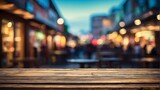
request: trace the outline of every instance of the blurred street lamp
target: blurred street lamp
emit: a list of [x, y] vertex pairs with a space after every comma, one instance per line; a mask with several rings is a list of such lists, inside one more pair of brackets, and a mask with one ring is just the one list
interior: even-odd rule
[[76, 41], [71, 39], [67, 42], [67, 45], [72, 48], [76, 47]]
[[56, 45], [56, 47], [60, 48], [64, 48], [66, 45], [66, 40], [65, 36], [57, 34], [54, 38], [54, 41]]
[[97, 42], [98, 45], [103, 45], [104, 44], [104, 40], [100, 39], [98, 39]]
[[141, 24], [141, 20], [139, 19], [137, 19], [134, 21], [135, 25], [140, 25]]
[[157, 15], [157, 20], [160, 20], [160, 14]]
[[124, 37], [123, 42], [122, 42], [124, 46], [128, 46], [129, 42], [129, 38], [128, 37]]
[[135, 39], [135, 42], [139, 42], [140, 40], [140, 38], [139, 37], [135, 37], [134, 41]]
[[64, 24], [64, 20], [61, 18], [60, 17], [57, 21], [58, 24], [60, 25]]
[[120, 22], [119, 25], [120, 27], [124, 27], [125, 25], [125, 23], [124, 22]]
[[120, 35], [121, 33], [123, 35], [127, 33], [125, 32], [127, 32], [125, 28], [121, 28], [123, 29], [120, 29], [119, 33], [120, 31]]
[[10, 22], [6, 25], [9, 27], [12, 27], [12, 22]]

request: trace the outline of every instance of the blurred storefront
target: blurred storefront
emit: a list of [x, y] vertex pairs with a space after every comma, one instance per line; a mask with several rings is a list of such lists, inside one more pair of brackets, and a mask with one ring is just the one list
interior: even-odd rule
[[[20, 60], [24, 60], [24, 58], [40, 58], [43, 50], [44, 48], [46, 52], [44, 57], [47, 57], [51, 51], [52, 50], [54, 49], [54, 44], [53, 38], [56, 34], [55, 32], [60, 32], [64, 31], [60, 29], [64, 29], [62, 28], [58, 25], [57, 21], [60, 16], [53, 3], [52, 0], [45, 0], [45, 4], [43, 0], [1, 0], [0, 3], [0, 31], [1, 29], [0, 36], [0, 56], [2, 56], [0, 60], [1, 67], [12, 67], [15, 61], [13, 60], [16, 58], [20, 58]], [[23, 68], [23, 65], [18, 66]]]
[[[133, 44], [134, 46], [137, 42], [138, 43], [140, 44], [142, 48], [147, 44], [151, 44], [152, 48], [155, 47], [156, 47], [157, 51], [158, 49], [160, 54], [160, 34], [160, 20], [159, 22], [160, 14], [160, 5], [159, 7], [160, 0], [126, 0], [121, 4], [123, 5], [116, 7], [118, 8], [113, 8], [111, 11], [111, 19], [112, 19], [114, 24], [113, 25], [113, 33], [118, 32], [122, 37], [122, 41], [127, 41], [128, 44]], [[110, 38], [113, 38], [110, 36], [116, 36], [111, 33], [110, 35], [109, 33]], [[127, 37], [128, 39], [125, 38]], [[123, 43], [122, 44], [123, 46]]]
[[[24, 24], [20, 21], [16, 21], [6, 17], [7, 18], [2, 17], [4, 18], [1, 18], [1, 54], [2, 64], [6, 64], [8, 66], [12, 66], [13, 62], [12, 60], [15, 58], [20, 58], [24, 57], [24, 42], [23, 44], [24, 40]], [[16, 17], [15, 18], [16, 20]]]
[[132, 15], [133, 19], [132, 18], [132, 23], [131, 23], [127, 26], [126, 27], [129, 31], [130, 34], [135, 36], [134, 37], [136, 43], [139, 42], [142, 48], [143, 47], [145, 47], [143, 46], [150, 44], [148, 45], [152, 46], [152, 48], [156, 47], [157, 50], [160, 51], [160, 45], [159, 47], [160, 43], [159, 45], [160, 40], [158, 35], [156, 34], [160, 33], [160, 24], [158, 18], [157, 18], [160, 12], [160, 6], [157, 4], [160, 3], [160, 0], [143, 0], [139, 1], [132, 1], [133, 5], [132, 6], [132, 11], [133, 11]]
[[53, 64], [65, 64], [67, 62], [67, 58], [66, 43], [66, 37], [62, 34], [58, 32], [57, 32], [55, 36], [53, 38], [53, 44], [54, 48], [53, 46], [54, 51], [52, 51], [52, 55], [51, 62]]

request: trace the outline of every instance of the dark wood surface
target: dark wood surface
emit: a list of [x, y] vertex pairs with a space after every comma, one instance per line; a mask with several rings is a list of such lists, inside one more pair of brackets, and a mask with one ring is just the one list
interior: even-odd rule
[[137, 90], [145, 89], [150, 90], [159, 90], [160, 88], [160, 69], [110, 69], [47, 69], [43, 68], [37, 69], [19, 69], [13, 68], [15, 69], [0, 69], [0, 90], [51, 90], [60, 89], [58, 90], [67, 89], [78, 89], [83, 90], [81, 89], [90, 90], [107, 90], [105, 89], [114, 90], [116, 89], [121, 90], [119, 89], [126, 90], [130, 89]]

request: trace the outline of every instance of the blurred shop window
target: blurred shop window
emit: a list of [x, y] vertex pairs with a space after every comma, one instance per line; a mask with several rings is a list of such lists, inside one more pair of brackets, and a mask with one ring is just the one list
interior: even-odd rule
[[36, 0], [44, 9], [48, 9], [50, 4], [49, 5], [49, 0]]
[[48, 50], [52, 50], [52, 46], [53, 42], [52, 44], [53, 38], [52, 40], [52, 35], [48, 35], [47, 38], [47, 46], [48, 44], [47, 48], [48, 46]]
[[66, 44], [66, 37], [62, 35], [56, 35], [53, 40], [54, 40], [54, 41], [56, 48], [57, 49], [61, 49], [65, 48]]
[[4, 66], [12, 66], [11, 60], [13, 59], [14, 47], [14, 29], [13, 25], [14, 23], [10, 21], [6, 20], [2, 20], [2, 47], [3, 51], [2, 52], [3, 54], [2, 59], [3, 61], [2, 62]]
[[23, 49], [24, 46], [24, 42], [23, 44], [24, 40], [24, 30], [23, 32], [24, 28], [23, 30], [24, 27], [22, 23], [18, 22], [19, 23], [16, 23], [15, 37], [14, 40], [15, 38], [15, 57], [19, 58], [23, 58], [24, 56], [24, 47]]
[[[24, 56], [24, 47], [23, 49], [24, 45], [23, 40], [24, 40], [23, 25], [21, 22], [15, 22], [15, 23], [11, 21], [7, 20], [3, 19], [5, 20], [2, 20], [2, 46], [3, 52], [2, 50], [3, 55], [2, 58], [3, 66], [7, 67], [11, 67], [12, 66], [14, 62], [13, 59], [16, 58], [23, 58]], [[20, 65], [20, 63], [17, 64]]]
[[35, 30], [30, 30], [29, 33], [29, 37], [30, 51], [29, 49], [30, 53], [30, 57], [38, 58], [40, 55], [41, 48], [40, 48], [42, 44], [42, 42], [45, 38], [45, 36], [43, 32]]

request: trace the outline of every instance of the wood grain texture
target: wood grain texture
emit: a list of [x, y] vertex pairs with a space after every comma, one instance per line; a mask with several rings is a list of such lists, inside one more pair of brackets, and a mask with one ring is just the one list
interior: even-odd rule
[[34, 68], [30, 69], [25, 69], [21, 68], [19, 69], [13, 68], [15, 69], [0, 69], [0, 90], [39, 90], [45, 90], [60, 89], [58, 90], [66, 89], [87, 90], [93, 89], [96, 90], [108, 90], [106, 89], [113, 90], [118, 89], [118, 90], [122, 89], [122, 90], [126, 89], [126, 90], [130, 89], [137, 90], [137, 89], [158, 90], [160, 89], [160, 69], [147, 69], [143, 68], [139, 69], [133, 68], [135, 69], [52, 69], [42, 68], [38, 69]]

